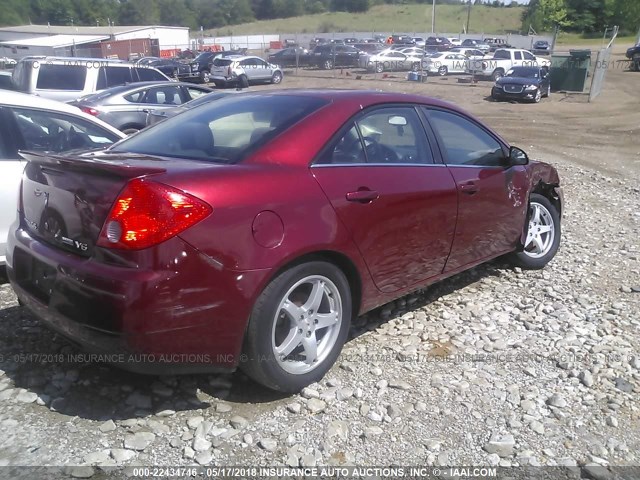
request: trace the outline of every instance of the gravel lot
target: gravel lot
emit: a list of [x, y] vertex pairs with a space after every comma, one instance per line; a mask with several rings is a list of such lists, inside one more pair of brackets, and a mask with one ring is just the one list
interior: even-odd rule
[[[96, 465], [255, 465], [309, 466], [318, 465], [475, 465], [508, 466], [569, 465], [640, 466], [640, 187], [640, 114], [637, 107], [640, 74], [613, 70], [600, 100], [593, 105], [556, 95], [538, 105], [495, 104], [484, 99], [491, 85], [463, 86], [450, 79], [418, 84], [395, 78], [359, 83], [350, 78], [327, 79], [287, 76], [281, 87], [327, 86], [418, 91], [460, 103], [503, 133], [506, 139], [558, 167], [567, 200], [561, 249], [554, 261], [543, 271], [521, 271], [498, 261], [474, 269], [358, 318], [338, 363], [321, 383], [311, 386], [298, 395], [283, 396], [260, 388], [240, 374], [219, 376], [147, 377], [125, 373], [102, 365], [58, 360], [79, 353], [72, 345], [42, 327], [17, 301], [8, 283], [0, 284], [0, 465], [77, 465], [74, 476], [101, 475]], [[582, 471], [591, 478], [614, 478], [613, 474]], [[617, 478], [640, 478], [640, 471], [628, 471]]]

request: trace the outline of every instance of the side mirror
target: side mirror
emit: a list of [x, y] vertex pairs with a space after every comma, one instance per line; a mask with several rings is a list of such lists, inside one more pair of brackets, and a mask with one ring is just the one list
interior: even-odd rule
[[528, 165], [529, 161], [528, 155], [521, 149], [517, 147], [511, 146], [509, 153], [509, 163], [511, 166], [518, 165]]

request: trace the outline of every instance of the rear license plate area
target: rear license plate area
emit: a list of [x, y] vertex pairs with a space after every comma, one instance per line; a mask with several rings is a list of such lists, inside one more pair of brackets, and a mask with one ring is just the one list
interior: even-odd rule
[[40, 301], [47, 304], [50, 300], [57, 275], [57, 270], [52, 267], [21, 250], [16, 249], [14, 253], [14, 267], [16, 279], [19, 286], [34, 296]]

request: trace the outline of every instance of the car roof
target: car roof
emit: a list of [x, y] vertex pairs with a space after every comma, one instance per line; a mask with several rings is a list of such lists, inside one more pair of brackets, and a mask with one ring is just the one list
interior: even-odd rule
[[53, 100], [44, 98], [38, 96], [6, 90], [0, 90], [0, 105], [4, 105], [14, 107], [30, 108], [40, 110], [45, 110], [69, 114], [86, 119], [93, 123], [98, 124], [104, 128], [124, 138], [124, 134], [110, 125], [90, 115], [84, 113], [77, 107]]

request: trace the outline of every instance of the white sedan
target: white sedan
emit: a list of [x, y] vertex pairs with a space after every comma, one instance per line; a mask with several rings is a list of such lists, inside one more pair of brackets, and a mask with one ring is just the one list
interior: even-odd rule
[[125, 137], [120, 131], [73, 106], [36, 96], [4, 90], [0, 90], [0, 114], [2, 127], [0, 131], [0, 206], [0, 265], [4, 265], [6, 261], [5, 255], [8, 230], [16, 218], [18, 193], [22, 174], [26, 163], [19, 154], [20, 150], [39, 152], [48, 152], [56, 154], [72, 150], [87, 150], [104, 148]]
[[426, 59], [425, 64], [425, 69], [430, 73], [435, 73], [444, 76], [450, 73], [465, 73], [466, 71], [469, 60], [466, 56], [460, 53], [442, 52], [433, 55]]
[[378, 54], [370, 56], [367, 60], [365, 69], [379, 73], [386, 71], [419, 71], [421, 62], [423, 59], [423, 55], [411, 54], [406, 54], [399, 51], [391, 50], [393, 51], [383, 51]]

